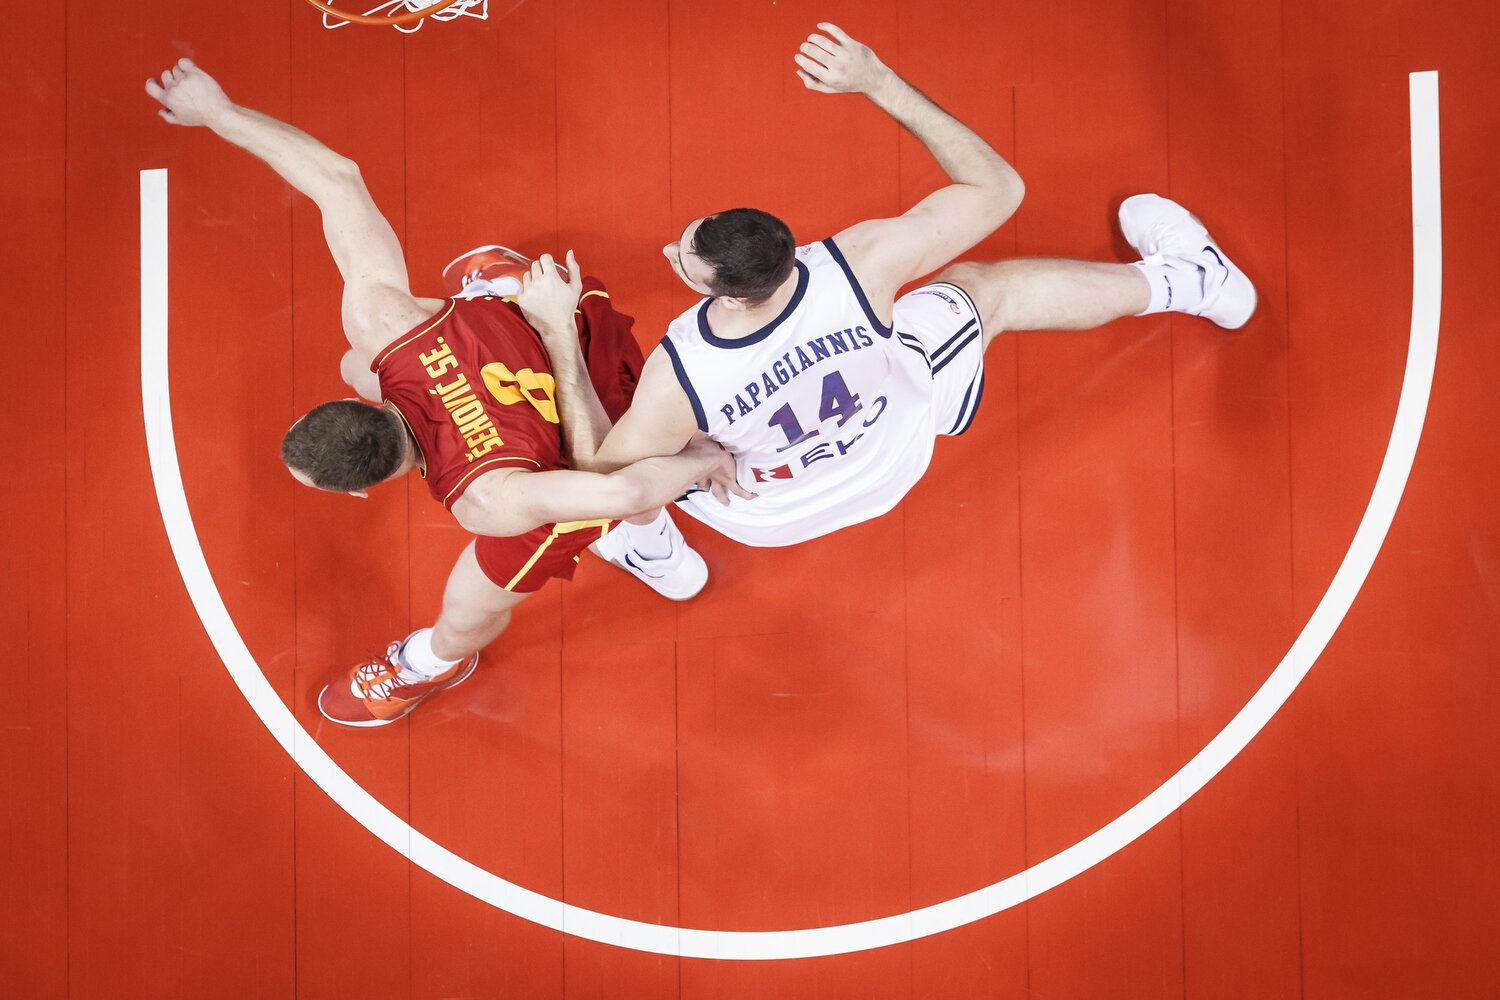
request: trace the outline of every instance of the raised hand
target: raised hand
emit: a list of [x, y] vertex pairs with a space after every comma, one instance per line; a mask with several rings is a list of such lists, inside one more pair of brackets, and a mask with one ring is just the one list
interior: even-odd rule
[[567, 337], [576, 341], [577, 332], [573, 317], [582, 293], [581, 274], [573, 251], [569, 250], [566, 256], [568, 277], [565, 281], [559, 274], [551, 254], [545, 254], [532, 263], [530, 271], [522, 277], [522, 287], [516, 298], [516, 303], [529, 324], [536, 329], [546, 344], [549, 336]]
[[233, 106], [217, 82], [185, 56], [173, 67], [162, 73], [160, 79], [149, 79], [145, 85], [146, 92], [163, 106], [158, 114], [169, 123], [186, 126], [210, 126], [218, 116]]
[[812, 33], [794, 57], [799, 67], [797, 74], [808, 89], [824, 93], [868, 93], [889, 71], [868, 47], [854, 39], [835, 24], [820, 21], [817, 27], [827, 34]]

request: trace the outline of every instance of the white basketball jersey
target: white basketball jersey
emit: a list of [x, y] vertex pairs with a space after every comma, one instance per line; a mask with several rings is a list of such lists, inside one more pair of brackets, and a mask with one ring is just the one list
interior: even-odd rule
[[796, 250], [797, 291], [783, 313], [757, 333], [738, 339], [718, 339], [707, 325], [708, 299], [674, 320], [662, 342], [696, 414], [698, 425], [736, 457], [740, 482], [759, 496], [748, 501], [732, 497], [727, 508], [706, 493], [695, 493], [681, 504], [686, 511], [733, 539], [756, 546], [779, 546], [803, 541], [880, 515], [892, 509], [926, 470], [933, 450], [932, 380], [926, 355], [918, 345], [879, 322], [831, 238]]

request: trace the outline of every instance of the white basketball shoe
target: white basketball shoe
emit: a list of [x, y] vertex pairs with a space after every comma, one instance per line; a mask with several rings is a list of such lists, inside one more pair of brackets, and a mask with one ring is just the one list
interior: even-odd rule
[[1119, 210], [1121, 229], [1127, 241], [1139, 252], [1146, 263], [1200, 272], [1202, 283], [1202, 301], [1195, 306], [1179, 310], [1208, 319], [1226, 329], [1237, 329], [1245, 324], [1255, 311], [1257, 300], [1255, 288], [1248, 278], [1225, 254], [1198, 219], [1175, 201], [1153, 194], [1141, 194], [1125, 199]]
[[[702, 590], [708, 580], [708, 569], [702, 557], [688, 546], [684, 537], [668, 515], [664, 512], [651, 525], [636, 525], [623, 521], [589, 547], [596, 555], [630, 573], [664, 597], [677, 601], [687, 600]], [[655, 558], [646, 557], [641, 550], [660, 551], [664, 540], [669, 548], [667, 555]]]

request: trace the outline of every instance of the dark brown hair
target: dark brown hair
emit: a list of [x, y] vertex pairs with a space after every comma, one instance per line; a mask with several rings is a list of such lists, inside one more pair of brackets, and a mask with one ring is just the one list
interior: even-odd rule
[[318, 488], [344, 492], [362, 490], [391, 476], [399, 466], [405, 454], [405, 428], [399, 416], [389, 409], [353, 400], [323, 402], [285, 433], [281, 448], [282, 458], [287, 467], [307, 475]]
[[752, 305], [757, 305], [769, 298], [791, 273], [794, 264], [795, 242], [789, 227], [776, 217], [757, 209], [737, 208], [706, 217], [694, 233], [691, 243], [691, 251], [714, 269], [714, 279], [708, 286], [715, 295], [746, 299]]

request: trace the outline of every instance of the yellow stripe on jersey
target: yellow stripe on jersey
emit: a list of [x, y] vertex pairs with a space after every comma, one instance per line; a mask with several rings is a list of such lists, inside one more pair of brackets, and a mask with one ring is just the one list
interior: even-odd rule
[[418, 338], [446, 319], [456, 305], [456, 300], [449, 300], [447, 306], [437, 314], [432, 317], [428, 323], [401, 341], [390, 345], [377, 356], [374, 363], [376, 367], [380, 367], [392, 352]]
[[521, 569], [503, 588], [508, 591], [515, 587], [522, 580], [555, 540], [563, 534], [595, 527], [607, 528], [612, 519], [598, 519], [596, 520], [562, 522], [555, 524], [549, 537], [535, 551]]

